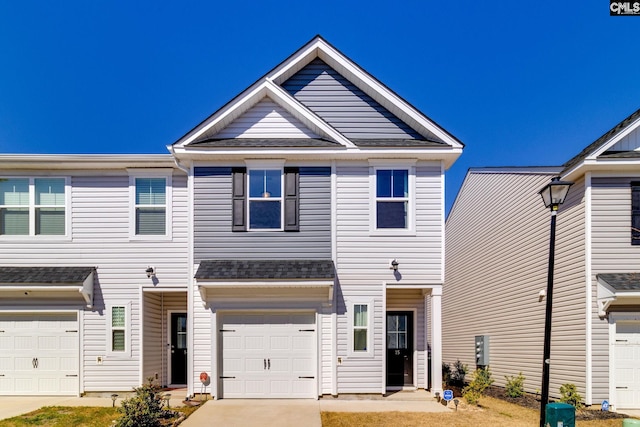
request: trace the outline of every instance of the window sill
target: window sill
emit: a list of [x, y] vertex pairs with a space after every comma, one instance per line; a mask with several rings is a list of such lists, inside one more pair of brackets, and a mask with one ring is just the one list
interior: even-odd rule
[[138, 235], [134, 236], [129, 236], [129, 241], [143, 242], [148, 241], [156, 242], [159, 241], [172, 241], [172, 236], [164, 235], [160, 235], [156, 236], [152, 235], [143, 235], [139, 236]]
[[372, 237], [395, 236], [416, 237], [418, 233], [414, 230], [402, 229], [374, 229], [370, 231], [369, 235]]

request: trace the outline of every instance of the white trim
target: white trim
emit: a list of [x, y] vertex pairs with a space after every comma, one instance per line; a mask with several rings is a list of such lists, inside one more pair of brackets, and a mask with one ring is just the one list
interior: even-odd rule
[[[105, 353], [107, 357], [117, 359], [130, 359], [132, 356], [132, 342], [131, 338], [132, 332], [132, 326], [131, 301], [115, 302], [106, 305], [106, 326], [105, 330], [107, 336], [105, 341], [106, 349]], [[124, 328], [125, 344], [125, 350], [121, 352], [112, 350], [113, 346], [112, 337], [112, 309], [116, 307], [125, 307], [125, 324]]]
[[[142, 286], [138, 289], [140, 317], [140, 321], [139, 326], [140, 330], [139, 334], [140, 334], [139, 342], [140, 348], [140, 356], [138, 361], [139, 377], [139, 384], [143, 385], [145, 380], [144, 375], [144, 338], [145, 320], [144, 306], [145, 308], [144, 300], [144, 296]], [[160, 380], [161, 383], [161, 377]]]
[[[354, 359], [361, 358], [374, 358], [375, 354], [373, 337], [374, 317], [375, 304], [373, 298], [355, 298], [347, 303], [348, 335], [348, 343], [347, 356]], [[367, 307], [367, 324], [366, 328], [367, 334], [367, 349], [364, 351], [356, 351], [353, 349], [354, 343], [353, 335], [356, 328], [354, 327], [355, 317], [355, 305], [363, 305]]]
[[[137, 241], [164, 241], [171, 240], [173, 235], [172, 230], [173, 217], [172, 212], [173, 202], [172, 189], [173, 185], [172, 178], [173, 168], [157, 168], [135, 169], [127, 169], [129, 177], [129, 239]], [[161, 235], [140, 235], [136, 234], [136, 178], [165, 178], [165, 234]], [[157, 207], [161, 205], [153, 205]]]
[[637, 118], [636, 120], [626, 126], [623, 130], [618, 133], [612, 138], [598, 148], [590, 155], [585, 159], [592, 160], [596, 160], [598, 156], [599, 156], [613, 146], [618, 142], [631, 133], [640, 125], [640, 118]]
[[209, 374], [212, 379], [210, 384], [212, 397], [217, 401], [220, 397], [219, 391], [220, 387], [220, 371], [219, 360], [222, 359], [222, 341], [218, 339], [219, 334], [218, 327], [218, 323], [222, 324], [221, 316], [219, 316], [217, 310], [212, 310], [211, 315], [211, 370]]
[[[396, 161], [388, 162], [378, 162], [370, 161], [369, 172], [369, 190], [370, 194], [369, 203], [369, 232], [370, 236], [396, 236], [400, 235], [405, 236], [412, 236], [416, 235], [416, 230], [415, 226], [416, 218], [416, 171], [415, 162], [411, 161], [405, 163]], [[408, 197], [404, 198], [381, 198], [381, 201], [407, 201], [407, 215], [405, 228], [378, 228], [377, 223], [377, 203], [379, 198], [377, 196], [377, 172], [381, 170], [406, 170], [408, 175]]]
[[[335, 160], [331, 160], [331, 194], [330, 198], [331, 208], [331, 217], [330, 221], [331, 237], [331, 257], [334, 262], [334, 266], [337, 272], [338, 267], [337, 244], [337, 164]], [[337, 375], [338, 371], [337, 330], [337, 314], [336, 309], [337, 305], [336, 294], [334, 291], [333, 294], [331, 312], [331, 370], [332, 374], [331, 387], [331, 393], [334, 397], [338, 395], [338, 382]]]
[[591, 173], [587, 172], [585, 176], [585, 274], [586, 310], [585, 316], [586, 320], [586, 368], [585, 403], [591, 406], [593, 399], [593, 337], [592, 324], [593, 320], [592, 309], [593, 300], [592, 267], [591, 263], [592, 257], [592, 196]]
[[445, 209], [446, 199], [445, 188], [446, 184], [445, 179], [445, 169], [444, 164], [441, 160], [440, 164], [441, 170], [441, 191], [440, 200], [441, 206], [440, 213], [441, 217], [440, 224], [440, 243], [441, 265], [441, 282], [444, 283], [445, 281], [446, 256], [445, 255], [446, 245], [445, 241], [446, 237], [446, 213]]
[[[49, 241], [53, 240], [62, 241], [69, 241], [72, 239], [71, 214], [71, 181], [69, 176], [47, 175], [29, 175], [0, 175], [0, 178], [7, 179], [19, 179], [28, 181], [28, 193], [29, 205], [16, 205], [6, 204], [0, 205], [0, 208], [7, 206], [14, 208], [28, 209], [28, 234], [14, 235], [0, 234], [0, 241], [5, 240], [13, 242], [20, 240], [26, 240], [31, 241], [36, 240]], [[64, 234], [56, 235], [48, 235], [36, 234], [36, 209], [42, 206], [56, 208], [64, 207], [65, 219], [65, 227]], [[36, 179], [59, 179], [64, 181], [64, 206], [58, 205], [35, 204], [35, 197], [36, 193], [35, 182]]]
[[[193, 332], [187, 335], [188, 358], [187, 359], [187, 395], [194, 395], [195, 350], [194, 341], [195, 330], [194, 329], [195, 306], [194, 251], [194, 220], [193, 207], [194, 203], [187, 203], [188, 207], [188, 262], [187, 293], [187, 313], [192, 315], [187, 315], [187, 320], [188, 330]], [[191, 164], [187, 178], [188, 200], [192, 201], [195, 200], [194, 189], [194, 165]], [[213, 385], [215, 381], [211, 380], [211, 393], [213, 393]], [[209, 371], [210, 376], [213, 371]]]
[[442, 320], [441, 316], [442, 298], [442, 286], [437, 286], [432, 288], [431, 293], [431, 329], [432, 327], [431, 342], [431, 364], [432, 362], [431, 370], [432, 374], [431, 389], [431, 393], [442, 392], [442, 375], [441, 371], [442, 363]]

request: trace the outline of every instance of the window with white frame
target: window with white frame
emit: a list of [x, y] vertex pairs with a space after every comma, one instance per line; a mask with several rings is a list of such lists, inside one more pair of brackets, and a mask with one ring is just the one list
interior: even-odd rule
[[67, 179], [55, 177], [17, 177], [13, 178], [0, 178], [0, 235], [9, 236], [64, 236], [67, 232]]
[[130, 305], [126, 303], [124, 304], [114, 305], [108, 306], [108, 326], [107, 353], [116, 356], [129, 356], [131, 351], [130, 346]]
[[376, 192], [375, 210], [376, 224], [376, 229], [409, 229], [409, 207], [410, 203], [409, 178], [409, 169], [376, 169], [376, 182], [375, 186]]
[[249, 220], [248, 222], [250, 230], [257, 230], [261, 229], [270, 230], [282, 230], [282, 217], [283, 213], [282, 204], [283, 200], [282, 195], [283, 176], [282, 169], [248, 169], [248, 199], [249, 205], [248, 210]]
[[369, 347], [368, 339], [369, 331], [369, 304], [353, 304], [353, 343], [352, 352], [367, 352]]
[[131, 203], [132, 207], [131, 216], [131, 229], [130, 234], [131, 238], [163, 238], [171, 235], [171, 171], [159, 170], [155, 171], [135, 171], [130, 175]]

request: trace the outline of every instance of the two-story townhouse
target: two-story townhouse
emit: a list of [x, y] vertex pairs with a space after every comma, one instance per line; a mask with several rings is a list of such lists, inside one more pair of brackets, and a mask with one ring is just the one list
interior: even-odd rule
[[187, 174], [179, 169], [170, 155], [1, 155], [0, 160], [0, 395], [75, 395], [104, 391], [130, 391], [151, 376], [164, 385], [186, 384], [186, 325], [189, 247]]
[[441, 297], [444, 274], [444, 172], [462, 152], [462, 144], [332, 46], [318, 35], [170, 147], [179, 164], [189, 170], [189, 198], [193, 200], [191, 265], [188, 309], [189, 393], [201, 391], [200, 373], [215, 398], [307, 398], [344, 393], [385, 393], [391, 389], [441, 388]]
[[559, 387], [565, 383], [575, 383], [586, 404], [599, 404], [607, 399], [613, 409], [639, 409], [640, 402], [640, 109], [625, 119], [562, 166], [527, 168], [482, 168], [470, 169], [447, 220], [446, 231], [446, 286], [443, 299], [443, 357], [448, 363], [458, 359], [475, 368], [475, 336], [488, 335], [490, 365], [498, 385], [505, 385], [505, 375], [525, 374], [525, 389], [532, 393], [540, 388], [545, 317], [544, 291], [546, 287], [549, 240], [549, 214], [537, 192], [556, 176], [574, 183], [557, 216], [550, 378], [551, 397], [559, 397]]

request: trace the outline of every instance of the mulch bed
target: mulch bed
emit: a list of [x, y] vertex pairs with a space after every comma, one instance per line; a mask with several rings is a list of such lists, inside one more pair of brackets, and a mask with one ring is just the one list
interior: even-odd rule
[[[522, 397], [514, 398], [507, 396], [503, 387], [491, 386], [485, 391], [485, 395], [499, 399], [528, 408], [540, 411], [540, 403], [539, 396], [532, 394], [526, 393]], [[625, 415], [613, 412], [584, 408], [576, 410], [576, 420], [592, 420], [615, 419], [628, 418]], [[448, 387], [453, 390], [455, 397], [462, 396], [461, 387]]]

